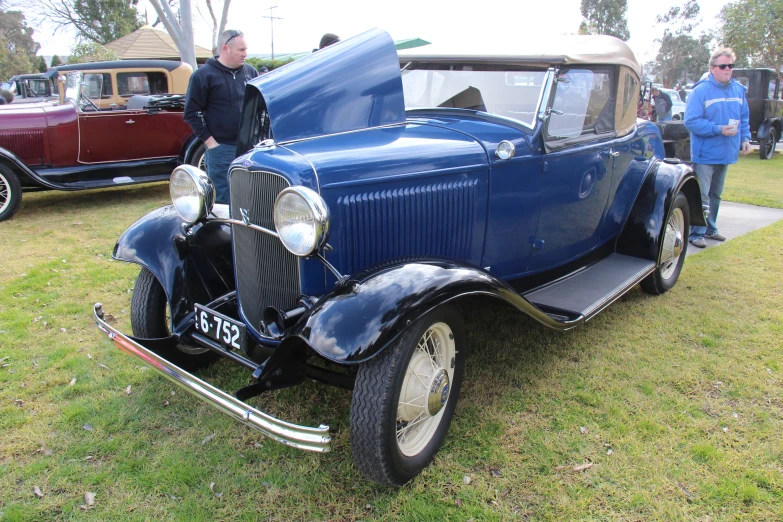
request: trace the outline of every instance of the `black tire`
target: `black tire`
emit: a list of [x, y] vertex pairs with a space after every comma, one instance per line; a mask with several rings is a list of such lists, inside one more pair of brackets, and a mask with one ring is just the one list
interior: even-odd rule
[[774, 154], [778, 137], [775, 127], [770, 127], [770, 128], [766, 137], [759, 145], [759, 152], [761, 160], [768, 160], [772, 158]]
[[[354, 463], [366, 477], [381, 484], [401, 486], [420, 473], [431, 461], [444, 440], [454, 413], [464, 372], [465, 348], [465, 327], [461, 311], [453, 305], [442, 305], [421, 319], [403, 333], [392, 345], [359, 367], [352, 398], [350, 421], [350, 436]], [[445, 362], [423, 355], [435, 351], [431, 346], [438, 346], [437, 351], [451, 360]], [[416, 405], [409, 397], [407, 406], [399, 404], [404, 387], [407, 394], [423, 402]], [[415, 381], [408, 367], [431, 372], [428, 377], [423, 371]], [[434, 344], [423, 343], [425, 334], [431, 334], [433, 339], [440, 339], [442, 343]], [[398, 440], [398, 428], [402, 433], [402, 442]], [[406, 431], [411, 426], [417, 426], [416, 430]], [[405, 441], [407, 434], [413, 439]], [[427, 346], [427, 351], [418, 347]], [[421, 389], [425, 393], [416, 395]]]
[[195, 166], [205, 172], [207, 171], [206, 166], [206, 160], [205, 155], [207, 148], [204, 143], [199, 143], [191, 157], [188, 163], [193, 166]]
[[[170, 333], [168, 314], [168, 301], [165, 293], [160, 283], [151, 271], [143, 267], [135, 283], [132, 295], [130, 312], [133, 335], [138, 338], [153, 339], [169, 337]], [[152, 350], [158, 355], [186, 370], [193, 370], [204, 367], [217, 359], [217, 355], [206, 348], [180, 344], [169, 349], [158, 349]]]
[[20, 206], [22, 195], [21, 185], [18, 179], [11, 169], [4, 165], [0, 164], [0, 222], [9, 219], [18, 211]]
[[667, 215], [661, 234], [661, 244], [659, 248], [658, 265], [653, 273], [652, 273], [641, 282], [642, 289], [649, 294], [658, 295], [665, 293], [675, 285], [680, 274], [687, 252], [690, 223], [689, 205], [686, 197], [681, 191], [676, 197]]

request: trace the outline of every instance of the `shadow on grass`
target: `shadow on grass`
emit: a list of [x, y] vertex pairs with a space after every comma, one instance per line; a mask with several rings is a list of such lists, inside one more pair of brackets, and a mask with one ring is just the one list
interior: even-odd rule
[[98, 217], [102, 211], [114, 213], [113, 207], [119, 205], [130, 206], [142, 204], [146, 202], [166, 204], [168, 199], [169, 186], [166, 182], [146, 184], [93, 190], [77, 191], [58, 191], [24, 192], [21, 206], [15, 218], [34, 217], [44, 213], [83, 211], [95, 212]]

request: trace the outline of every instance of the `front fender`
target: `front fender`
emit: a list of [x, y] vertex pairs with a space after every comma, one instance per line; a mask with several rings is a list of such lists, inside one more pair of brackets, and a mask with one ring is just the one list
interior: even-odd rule
[[652, 164], [645, 178], [617, 242], [616, 252], [623, 254], [653, 261], [658, 261], [664, 221], [677, 194], [681, 191], [686, 195], [689, 204], [691, 225], [707, 225], [702, 210], [699, 182], [696, 175], [690, 167], [681, 163], [670, 163], [658, 160]]
[[581, 317], [566, 321], [558, 321], [545, 314], [526, 300], [505, 282], [478, 268], [466, 264], [444, 260], [420, 260], [389, 263], [357, 274], [318, 301], [297, 323], [277, 350], [293, 349], [303, 341], [324, 358], [343, 364], [356, 364], [368, 360], [393, 342], [402, 332], [435, 307], [461, 297], [480, 295], [498, 298], [546, 325], [556, 329], [567, 330], [583, 322]]
[[188, 236], [182, 230], [183, 221], [171, 204], [153, 211], [138, 220], [122, 234], [114, 248], [113, 258], [119, 260], [138, 264], [150, 270], [163, 287], [169, 302], [174, 333], [180, 334], [187, 325], [183, 323], [193, 311], [195, 303], [207, 303], [235, 289], [230, 226], [211, 222], [195, 225]]

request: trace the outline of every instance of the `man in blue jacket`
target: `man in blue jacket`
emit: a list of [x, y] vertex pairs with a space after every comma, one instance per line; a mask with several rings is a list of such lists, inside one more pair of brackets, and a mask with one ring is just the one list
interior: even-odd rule
[[689, 238], [693, 245], [702, 248], [708, 246], [704, 237], [723, 242], [727, 238], [718, 232], [716, 223], [728, 166], [737, 162], [739, 150], [745, 155], [750, 152], [749, 110], [745, 95], [745, 87], [730, 78], [736, 57], [731, 48], [717, 50], [711, 57], [708, 77], [697, 82], [687, 100], [684, 124], [691, 134], [691, 158], [700, 183], [702, 204], [707, 220], [707, 226], [693, 226]]
[[195, 133], [207, 147], [206, 156], [207, 173], [215, 186], [217, 203], [229, 203], [228, 167], [235, 157], [238, 132], [246, 85], [249, 80], [258, 76], [257, 70], [244, 62], [247, 55], [247, 46], [243, 33], [237, 30], [225, 30], [219, 38], [219, 57], [210, 59], [191, 76], [186, 98], [184, 117]]

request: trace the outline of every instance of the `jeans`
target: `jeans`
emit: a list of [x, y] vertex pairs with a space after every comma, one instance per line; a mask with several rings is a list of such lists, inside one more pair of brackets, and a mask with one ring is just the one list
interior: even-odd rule
[[216, 194], [216, 203], [229, 203], [229, 194], [228, 169], [231, 163], [235, 158], [236, 144], [219, 144], [218, 146], [207, 150], [205, 159], [206, 163], [207, 173], [215, 188]]
[[700, 184], [702, 205], [703, 210], [707, 216], [707, 226], [695, 226], [691, 227], [689, 239], [693, 240], [706, 237], [704, 235], [711, 235], [717, 232], [717, 218], [720, 205], [723, 188], [729, 165], [699, 164], [693, 164]]

